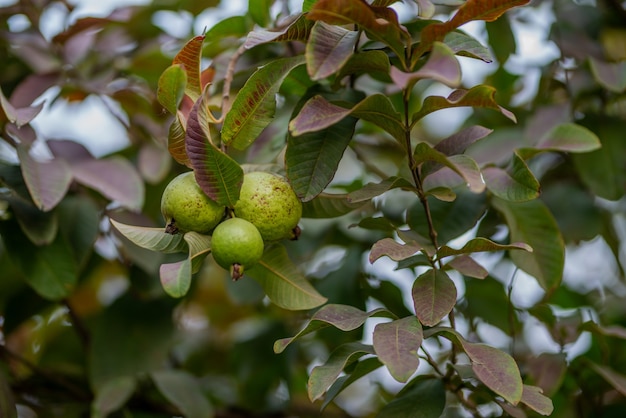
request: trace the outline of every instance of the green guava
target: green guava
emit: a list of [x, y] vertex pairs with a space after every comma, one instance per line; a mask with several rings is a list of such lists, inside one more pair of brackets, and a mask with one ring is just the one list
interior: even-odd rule
[[213, 257], [217, 264], [223, 268], [230, 271], [233, 280], [237, 280], [242, 277], [245, 270], [251, 267], [261, 259], [264, 249], [264, 244], [263, 239], [259, 231], [252, 223], [240, 218], [231, 218], [224, 221], [217, 226], [213, 232], [211, 240], [211, 249]]
[[206, 195], [197, 183], [193, 172], [191, 171], [177, 176], [167, 185], [162, 195], [161, 204], [161, 212], [166, 222], [165, 232], [172, 234], [194, 231], [203, 234], [207, 234], [214, 229], [224, 216], [225, 207], [218, 204]]
[[258, 171], [245, 173], [238, 202], [234, 206], [234, 211], [236, 216], [247, 220], [256, 226], [265, 241], [274, 241], [284, 239], [297, 239], [299, 232], [298, 223], [302, 215], [302, 203], [298, 198], [291, 186], [284, 177], [271, 173]]

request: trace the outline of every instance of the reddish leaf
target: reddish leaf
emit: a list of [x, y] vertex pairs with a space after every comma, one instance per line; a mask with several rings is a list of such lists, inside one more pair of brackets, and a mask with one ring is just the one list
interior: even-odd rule
[[542, 415], [547, 416], [551, 415], [554, 409], [552, 401], [547, 397], [542, 392], [541, 388], [533, 386], [527, 385], [523, 385], [523, 392], [521, 402], [536, 412]]
[[433, 46], [427, 62], [416, 72], [408, 73], [403, 72], [392, 66], [390, 74], [395, 85], [402, 90], [410, 90], [417, 81], [424, 79], [429, 79], [438, 81], [450, 87], [456, 87], [460, 85], [461, 81], [461, 67], [454, 53], [446, 44], [439, 42], [435, 42]]
[[419, 362], [419, 358], [417, 352], [423, 341], [423, 337], [422, 326], [415, 316], [411, 316], [388, 323], [383, 323], [376, 325], [373, 334], [373, 344], [375, 352], [382, 363], [386, 365], [393, 377], [398, 381], [404, 383], [408, 380], [417, 369]]
[[478, 252], [489, 252], [511, 250], [524, 250], [532, 253], [532, 248], [528, 245], [524, 243], [514, 243], [506, 245], [496, 243], [486, 238], [479, 237], [470, 240], [460, 249], [454, 249], [445, 245], [440, 248], [437, 253], [438, 257], [441, 258], [447, 257], [453, 255], [477, 253]]
[[202, 49], [202, 45], [204, 41], [204, 35], [199, 35], [189, 40], [178, 53], [173, 60], [173, 65], [181, 64], [187, 76], [187, 83], [185, 88], [185, 92], [194, 102], [200, 97], [202, 90], [200, 71]]
[[314, 24], [311, 20], [307, 19], [306, 15], [302, 14], [295, 18], [293, 22], [290, 23], [280, 30], [263, 30], [263, 29], [250, 32], [244, 44], [245, 48], [249, 49], [258, 45], [271, 42], [296, 41], [304, 42], [308, 39], [310, 31]]
[[179, 163], [188, 167], [191, 167], [191, 162], [187, 153], [185, 145], [186, 132], [181, 117], [180, 112], [177, 112], [176, 117], [170, 126], [168, 136], [168, 150], [171, 156]]
[[6, 118], [10, 122], [15, 124], [18, 128], [27, 124], [36, 117], [39, 112], [43, 109], [43, 102], [36, 106], [31, 106], [20, 108], [15, 108], [3, 94], [2, 90], [0, 90], [0, 109], [3, 113], [0, 113], [0, 121]]
[[483, 279], [487, 277], [489, 273], [485, 268], [468, 255], [461, 255], [456, 257], [446, 264], [447, 268], [452, 268], [464, 275], [470, 277], [479, 279]]
[[443, 318], [451, 312], [456, 303], [457, 292], [455, 284], [446, 273], [440, 270], [430, 269], [425, 273], [418, 277], [413, 284], [412, 293], [415, 311], [421, 323], [427, 326], [434, 326], [440, 322]]
[[414, 255], [418, 252], [422, 250], [422, 246], [414, 242], [403, 244], [397, 242], [391, 238], [383, 238], [383, 239], [375, 243], [370, 252], [369, 259], [370, 263], [373, 263], [381, 257], [386, 256], [395, 261], [400, 261], [408, 258]]
[[339, 26], [330, 25], [321, 21], [317, 21], [314, 25], [307, 43], [305, 53], [307, 64], [307, 70], [312, 80], [319, 80], [327, 77], [337, 72], [348, 60], [354, 51], [354, 47], [358, 39], [359, 32], [345, 29]]
[[472, 144], [484, 138], [494, 131], [493, 130], [477, 125], [475, 125], [464, 129], [437, 143], [434, 148], [444, 154], [449, 156], [461, 154]]

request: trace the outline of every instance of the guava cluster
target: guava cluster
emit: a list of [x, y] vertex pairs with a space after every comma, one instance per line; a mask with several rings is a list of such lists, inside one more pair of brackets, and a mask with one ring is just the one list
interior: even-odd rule
[[211, 235], [211, 252], [216, 263], [230, 272], [234, 281], [242, 277], [245, 270], [251, 267], [261, 259], [264, 249], [265, 243], [286, 239], [297, 239], [299, 232], [298, 223], [302, 215], [302, 204], [286, 178], [273, 173], [257, 171], [245, 173], [238, 202], [231, 208], [220, 205], [207, 196], [197, 183], [194, 172], [190, 171], [176, 176], [166, 187], [161, 198], [161, 212], [166, 222], [165, 232], [171, 234], [184, 233], [192, 231], [206, 235]]

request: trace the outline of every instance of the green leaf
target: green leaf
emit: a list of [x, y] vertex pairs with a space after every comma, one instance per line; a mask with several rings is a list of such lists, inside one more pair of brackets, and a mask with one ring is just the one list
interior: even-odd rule
[[509, 228], [510, 240], [514, 242], [524, 242], [532, 247], [533, 252], [515, 251], [511, 253], [511, 258], [517, 266], [535, 278], [543, 289], [550, 292], [557, 288], [561, 282], [563, 273], [565, 253], [564, 243], [556, 222], [546, 206], [539, 200], [533, 200], [525, 202], [509, 202], [494, 197], [491, 205], [503, 215]]
[[212, 143], [209, 132], [208, 119], [207, 98], [204, 94], [194, 105], [188, 119], [185, 143], [188, 156], [193, 167], [196, 180], [201, 189], [213, 200], [221, 205], [232, 207], [238, 201], [241, 185], [243, 181], [243, 170], [237, 162], [219, 149]]
[[190, 258], [186, 258], [178, 262], [162, 264], [159, 269], [159, 275], [161, 284], [165, 292], [172, 297], [179, 298], [185, 295], [189, 291], [192, 274], [192, 264]]
[[616, 93], [623, 93], [626, 89], [626, 62], [623, 61], [615, 63], [603, 62], [589, 55], [589, 63], [592, 74], [594, 78], [601, 86], [610, 91]]
[[438, 418], [442, 416], [446, 403], [446, 391], [443, 382], [439, 379], [427, 376], [419, 376], [410, 382], [387, 404], [382, 408], [376, 416], [376, 418]]
[[327, 390], [336, 380], [343, 369], [363, 356], [369, 354], [374, 354], [374, 350], [371, 346], [355, 342], [351, 342], [340, 346], [332, 352], [324, 365], [314, 367], [311, 372], [309, 378], [307, 388], [309, 398], [312, 402], [322, 397]]
[[391, 8], [381, 8], [375, 9], [365, 2], [360, 0], [318, 0], [313, 6], [308, 14], [308, 18], [314, 20], [320, 20], [330, 24], [338, 25], [355, 24], [365, 30], [370, 38], [382, 42], [390, 47], [400, 60], [404, 60], [405, 56], [404, 49], [406, 45], [410, 42], [410, 36], [406, 30], [399, 24], [397, 15]]
[[339, 26], [330, 25], [321, 21], [317, 21], [311, 31], [310, 36], [306, 45], [305, 54], [308, 73], [312, 80], [319, 80], [327, 77], [337, 72], [348, 60], [353, 54], [355, 45], [359, 36], [359, 31], [348, 30]]
[[391, 375], [399, 382], [405, 383], [417, 369], [419, 362], [419, 358], [417, 352], [422, 344], [423, 336], [422, 327], [416, 316], [410, 316], [387, 323], [381, 323], [376, 326], [373, 333], [373, 346], [376, 354], [382, 363], [386, 365]]
[[517, 47], [515, 36], [512, 30], [510, 22], [506, 17], [489, 22], [485, 25], [489, 39], [489, 43], [493, 50], [496, 58], [501, 65], [504, 65], [512, 54], [515, 54]]
[[239, 150], [243, 150], [253, 143], [259, 135], [272, 120], [276, 107], [276, 95], [282, 82], [291, 70], [305, 61], [303, 55], [275, 60], [261, 67], [251, 75], [237, 95], [230, 109], [225, 117], [222, 129], [222, 141], [227, 145], [231, 144]]
[[57, 207], [59, 223], [59, 232], [64, 236], [71, 248], [74, 255], [74, 259], [79, 269], [86, 265], [94, 249], [94, 245], [100, 234], [99, 224], [101, 219], [100, 209], [96, 205], [91, 199], [80, 196], [72, 195], [74, 196], [67, 196]]
[[430, 269], [418, 277], [415, 281], [412, 288], [412, 296], [416, 314], [421, 323], [427, 326], [433, 326], [437, 324], [446, 316], [450, 313], [456, 304], [457, 292], [455, 284], [444, 271], [434, 269]]
[[332, 127], [317, 132], [313, 132], [295, 137], [288, 135], [285, 160], [287, 175], [295, 192], [302, 201], [306, 202], [311, 200], [321, 193], [332, 180], [344, 153], [352, 138], [357, 120], [353, 118], [347, 118], [340, 121]]
[[524, 243], [514, 243], [506, 245], [496, 243], [486, 238], [480, 237], [469, 240], [461, 249], [454, 249], [445, 245], [439, 248], [436, 255], [440, 258], [448, 257], [452, 255], [469, 254], [479, 252], [491, 252], [509, 250], [524, 250], [532, 253], [532, 248], [528, 245]]
[[459, 89], [454, 91], [446, 98], [439, 96], [428, 96], [424, 101], [421, 109], [412, 116], [411, 128], [418, 121], [429, 114], [438, 110], [460, 107], [467, 107], [486, 108], [495, 110], [514, 122], [516, 121], [514, 114], [498, 105], [495, 99], [496, 89], [490, 86], [484, 85], [478, 85], [468, 90]]
[[337, 75], [335, 84], [340, 83], [347, 75], [357, 75], [366, 74], [387, 80], [389, 79], [390, 66], [389, 57], [384, 51], [378, 50], [367, 50], [363, 51], [359, 51], [359, 53], [351, 55], [347, 62], [343, 65]]
[[270, 8], [273, 4], [273, 0], [248, 0], [248, 13], [256, 24], [262, 27], [268, 26], [271, 17], [270, 14]]
[[493, 58], [489, 48], [485, 47], [477, 40], [471, 36], [459, 30], [455, 30], [445, 35], [443, 43], [444, 42], [456, 55], [479, 59], [487, 63], [493, 62]]
[[186, 252], [188, 247], [181, 234], [174, 235], [165, 233], [163, 228], [156, 228], [142, 227], [124, 224], [114, 220], [110, 219], [111, 224], [125, 237], [138, 246], [154, 251], [166, 253]]
[[303, 218], [333, 218], [345, 215], [363, 206], [367, 201], [353, 202], [350, 201], [347, 194], [337, 194], [321, 193], [313, 199], [303, 203]]
[[54, 239], [58, 231], [59, 225], [57, 213], [56, 211], [43, 212], [34, 206], [31, 202], [21, 198], [15, 194], [7, 197], [3, 196], [3, 200], [8, 202], [24, 234], [36, 245], [45, 245], [51, 243]]
[[157, 90], [157, 98], [160, 104], [172, 114], [176, 116], [179, 105], [184, 96], [187, 82], [187, 74], [180, 63], [179, 65], [173, 65], [164, 70], [159, 79]]
[[15, 398], [13, 394], [10, 386], [7, 380], [3, 369], [0, 373], [0, 416], [7, 418], [18, 418], [17, 410], [15, 404]]
[[543, 395], [541, 388], [535, 386], [525, 385], [523, 387], [523, 392], [521, 402], [536, 412], [542, 415], [547, 416], [551, 415], [554, 409], [553, 403], [547, 396]]
[[206, 36], [201, 35], [194, 37], [188, 41], [178, 53], [173, 60], [173, 65], [182, 65], [187, 77], [187, 82], [185, 86], [185, 93], [194, 103], [201, 95], [203, 89], [201, 83], [200, 69], [202, 56], [202, 45]]
[[93, 401], [91, 406], [92, 416], [95, 418], [105, 418], [111, 413], [121, 408], [130, 398], [136, 389], [138, 383], [134, 377], [126, 376], [110, 379], [99, 388]]
[[365, 312], [352, 306], [335, 304], [329, 304], [324, 306], [314, 313], [310, 320], [304, 328], [293, 337], [277, 340], [274, 344], [274, 350], [277, 354], [283, 352], [287, 346], [297, 339], [318, 330], [332, 325], [342, 331], [351, 331], [356, 329], [363, 325], [368, 318], [373, 317], [383, 317], [396, 319], [395, 315], [384, 309], [380, 308], [369, 312]]
[[432, 194], [438, 197], [441, 190], [450, 191], [460, 186], [468, 187], [473, 193], [482, 193], [486, 187], [479, 167], [475, 160], [468, 156], [464, 155], [454, 155], [446, 158], [446, 166], [435, 165], [433, 168], [434, 172], [423, 174], [423, 188], [428, 194]]
[[314, 24], [314, 22], [306, 18], [306, 14], [300, 14], [289, 24], [281, 30], [268, 30], [262, 29], [251, 31], [248, 35], [244, 45], [247, 50], [255, 46], [267, 43], [274, 42], [299, 41], [306, 42], [309, 37], [310, 32]]
[[210, 418], [214, 416], [213, 409], [206, 396], [202, 393], [200, 383], [194, 376], [183, 370], [163, 370], [150, 373], [155, 385], [161, 393], [167, 400], [178, 408], [184, 417], [189, 418]]
[[458, 87], [461, 82], [461, 67], [454, 53], [446, 44], [439, 42], [435, 42], [433, 46], [427, 61], [418, 71], [410, 73], [403, 72], [396, 67], [392, 66], [390, 70], [390, 76], [396, 86], [402, 90], [410, 90], [419, 80], [428, 79], [436, 81], [450, 87]]
[[331, 386], [326, 392], [322, 406], [322, 410], [327, 406], [347, 387], [359, 379], [369, 374], [384, 365], [376, 358], [374, 357], [371, 357], [358, 361], [355, 367], [349, 374], [337, 378]]
[[189, 158], [186, 151], [185, 144], [186, 133], [181, 116], [177, 113], [169, 128], [168, 135], [168, 150], [171, 156], [180, 164], [190, 167], [191, 165]]
[[386, 256], [395, 261], [401, 261], [411, 257], [423, 249], [423, 246], [415, 242], [409, 242], [405, 244], [400, 243], [391, 238], [384, 238], [376, 242], [372, 247], [369, 257], [370, 263], [373, 263], [381, 257]]
[[538, 197], [540, 192], [540, 184], [523, 159], [515, 152], [512, 157], [510, 166], [505, 170], [498, 167], [485, 167], [482, 172], [485, 183], [488, 189], [497, 197], [512, 202], [522, 202], [534, 199]]
[[595, 150], [601, 147], [600, 140], [597, 135], [583, 126], [571, 123], [563, 123], [553, 128], [537, 140], [538, 141], [529, 148], [522, 148], [517, 151], [525, 160], [543, 151], [558, 151], [572, 153], [583, 153]]
[[591, 362], [587, 362], [596, 373], [597, 373], [611, 385], [617, 391], [624, 396], [626, 396], [626, 376], [622, 374], [618, 373], [614, 370], [608, 367]]
[[393, 189], [400, 188], [404, 190], [416, 191], [415, 186], [409, 181], [400, 177], [392, 176], [378, 183], [369, 183], [360, 189], [350, 193], [348, 196], [349, 201], [355, 203], [368, 201], [375, 197], [379, 196], [388, 191]]
[[266, 248], [262, 258], [258, 263], [246, 271], [247, 275], [259, 282], [272, 302], [278, 306], [290, 310], [303, 310], [315, 308], [325, 303], [327, 299], [318, 293], [299, 270], [297, 266], [292, 263], [283, 245], [276, 244]]
[[306, 103], [295, 118], [289, 124], [289, 128], [292, 135], [296, 137], [309, 132], [319, 131], [333, 126], [349, 116], [362, 119], [378, 126], [393, 136], [399, 143], [404, 144], [405, 132], [401, 121], [400, 114], [396, 111], [388, 97], [381, 94], [374, 94], [367, 97], [350, 109], [340, 106], [331, 103], [321, 96], [315, 96]]

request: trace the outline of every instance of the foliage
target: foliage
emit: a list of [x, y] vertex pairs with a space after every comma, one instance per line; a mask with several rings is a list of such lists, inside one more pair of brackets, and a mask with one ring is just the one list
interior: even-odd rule
[[[617, 0], [591, 7], [564, 0], [529, 4], [528, 0], [407, 1], [400, 10], [394, 0], [306, 0], [294, 11], [286, 1], [250, 1], [247, 13], [223, 19], [198, 36], [189, 30], [177, 38], [154, 23], [159, 16], [184, 16], [194, 22], [219, 9], [221, 3], [181, 0], [115, 9], [109, 16], [75, 18], [72, 6], [63, 1], [20, 2], [0, 8], [0, 58], [1, 205], [0, 358], [0, 417], [155, 417], [318, 416], [438, 417], [443, 416], [621, 416], [626, 409], [624, 269], [622, 260], [626, 154], [622, 133], [626, 85], [625, 10]], [[262, 259], [235, 283], [211, 258], [211, 237], [192, 232], [167, 235], [158, 206], [164, 186], [179, 173], [192, 169], [204, 193], [231, 209], [238, 200], [244, 172], [257, 170], [284, 173], [304, 206], [300, 239], [267, 244]], [[94, 97], [106, 104], [128, 133], [128, 146], [110, 155], [96, 156], [87, 146], [89, 138], [44, 138], [36, 128], [44, 91], [57, 103], [80, 104]], [[549, 36], [561, 55], [548, 63], [519, 61], [512, 27], [530, 23], [538, 12], [555, 14]], [[52, 37], [42, 27], [54, 10], [65, 16], [67, 25]], [[485, 66], [493, 70], [480, 83], [468, 84], [467, 73]], [[486, 44], [463, 29], [470, 21], [486, 29]], [[351, 408], [351, 395], [361, 401], [369, 390], [367, 408]], [[472, 113], [454, 127], [458, 108], [472, 108]], [[532, 74], [539, 77], [537, 92], [525, 92]], [[432, 122], [450, 125], [439, 135]]]

